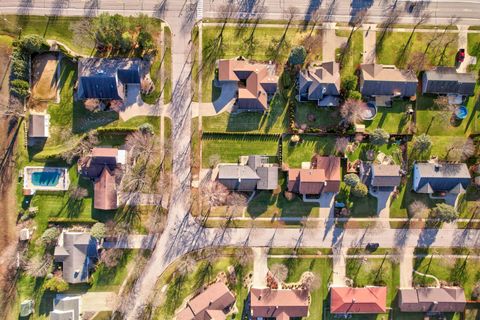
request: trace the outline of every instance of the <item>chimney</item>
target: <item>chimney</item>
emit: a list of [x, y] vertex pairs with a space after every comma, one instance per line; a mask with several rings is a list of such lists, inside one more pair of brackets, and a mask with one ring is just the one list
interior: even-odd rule
[[435, 172], [438, 172], [440, 169], [441, 165], [437, 162], [435, 162], [434, 167]]
[[356, 301], [356, 299], [354, 298], [352, 298], [352, 303], [355, 303]]

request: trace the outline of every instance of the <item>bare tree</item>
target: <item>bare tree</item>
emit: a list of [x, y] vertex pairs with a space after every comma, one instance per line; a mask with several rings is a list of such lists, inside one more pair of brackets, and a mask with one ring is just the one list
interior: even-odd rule
[[221, 205], [225, 205], [229, 193], [228, 189], [222, 184], [217, 181], [209, 181], [204, 185], [202, 186], [201, 190], [202, 194], [201, 195], [202, 211], [210, 211], [212, 207]]
[[461, 155], [461, 161], [465, 161], [476, 154], [476, 147], [474, 141], [470, 138], [468, 138], [462, 146]]
[[86, 99], [84, 102], [84, 106], [88, 111], [93, 112], [97, 112], [101, 110], [102, 103], [101, 102], [99, 99]]
[[235, 261], [242, 266], [246, 266], [247, 265], [251, 262], [253, 258], [253, 254], [251, 248], [247, 247], [243, 247], [239, 248], [236, 248], [235, 251]]
[[158, 151], [158, 146], [154, 137], [152, 133], [141, 131], [135, 131], [126, 138], [126, 146], [129, 151], [129, 155], [135, 160], [139, 159], [141, 157], [145, 159], [149, 159], [152, 154]]
[[83, 157], [89, 153], [93, 147], [99, 144], [98, 138], [95, 132], [92, 131], [87, 134], [87, 136], [80, 140], [76, 146], [71, 149], [66, 151], [62, 154], [62, 158], [68, 163], [72, 163], [73, 159], [79, 157]]
[[417, 200], [413, 202], [408, 206], [408, 213], [411, 218], [421, 218], [425, 216], [428, 212], [428, 210], [429, 210], [427, 206], [424, 202], [420, 200]]
[[289, 25], [295, 18], [295, 17], [298, 13], [298, 8], [295, 6], [290, 6], [284, 11], [284, 15]]
[[109, 249], [103, 250], [100, 256], [100, 262], [104, 263], [106, 267], [111, 268], [116, 267], [120, 261], [123, 256], [123, 252], [122, 249], [116, 248], [113, 248]]
[[422, 71], [429, 70], [431, 67], [430, 61], [428, 59], [427, 54], [423, 52], [415, 51], [410, 54], [406, 65], [406, 69], [414, 72], [417, 74]]
[[69, 193], [71, 198], [75, 200], [79, 200], [84, 198], [88, 196], [88, 190], [77, 185], [71, 185], [69, 189]]
[[303, 289], [309, 291], [307, 292], [311, 292], [314, 290], [319, 289], [321, 285], [321, 281], [319, 277], [312, 272], [308, 271], [309, 272], [304, 272], [301, 277], [300, 282]]
[[341, 123], [349, 125], [353, 125], [362, 120], [361, 115], [361, 111], [365, 103], [360, 100], [351, 99], [347, 99], [344, 103], [340, 108], [340, 114], [342, 118]]
[[236, 214], [239, 211], [244, 209], [247, 204], [247, 199], [245, 195], [237, 192], [231, 192], [228, 196], [226, 202], [232, 214]]
[[349, 139], [345, 137], [337, 137], [335, 141], [335, 149], [336, 153], [343, 154], [345, 154], [345, 152], [349, 144]]
[[270, 271], [275, 278], [280, 281], [283, 282], [287, 279], [288, 273], [288, 269], [284, 264], [276, 263], [269, 268], [271, 270]]
[[24, 268], [25, 272], [29, 275], [33, 277], [45, 277], [51, 269], [53, 261], [53, 257], [48, 254], [44, 254], [46, 255], [35, 255], [30, 258], [26, 264]]
[[190, 274], [195, 270], [197, 263], [197, 262], [191, 255], [187, 255], [186, 257], [182, 259], [177, 268], [177, 272], [181, 275], [184, 276]]
[[476, 148], [474, 143], [472, 139], [467, 139], [464, 143], [460, 143], [454, 140], [446, 147], [445, 159], [451, 161], [465, 161], [471, 157], [475, 154]]

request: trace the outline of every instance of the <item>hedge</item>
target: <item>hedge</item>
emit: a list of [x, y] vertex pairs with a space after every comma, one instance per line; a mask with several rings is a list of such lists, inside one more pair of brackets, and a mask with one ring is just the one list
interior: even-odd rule
[[57, 217], [53, 217], [48, 219], [48, 223], [56, 224], [59, 225], [78, 224], [85, 224], [92, 225], [98, 222], [99, 221], [89, 218], [69, 218]]

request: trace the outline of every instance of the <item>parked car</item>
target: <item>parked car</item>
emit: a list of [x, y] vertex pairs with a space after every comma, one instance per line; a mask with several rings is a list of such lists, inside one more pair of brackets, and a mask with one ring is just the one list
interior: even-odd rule
[[456, 62], [459, 63], [463, 63], [465, 58], [465, 49], [461, 48], [457, 53], [456, 58]]
[[367, 249], [369, 252], [373, 252], [377, 250], [379, 246], [379, 243], [368, 243], [366, 247], [366, 251]]

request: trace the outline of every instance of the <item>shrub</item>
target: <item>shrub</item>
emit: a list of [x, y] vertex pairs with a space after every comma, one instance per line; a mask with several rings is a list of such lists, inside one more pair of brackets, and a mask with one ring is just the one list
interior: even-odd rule
[[44, 282], [44, 289], [47, 290], [55, 292], [63, 292], [68, 290], [69, 286], [67, 282], [62, 278], [58, 276], [54, 276]]
[[414, 151], [420, 154], [425, 153], [431, 149], [432, 143], [430, 136], [429, 136], [425, 134], [420, 134], [422, 135], [416, 136], [414, 137], [413, 142], [413, 147]]
[[351, 187], [355, 187], [360, 181], [360, 179], [357, 174], [353, 173], [349, 173], [344, 176], [344, 180], [345, 184]]
[[152, 124], [150, 123], [144, 123], [139, 126], [139, 130], [145, 133], [155, 134], [154, 133], [154, 128]]
[[84, 102], [84, 107], [88, 110], [92, 112], [97, 112], [101, 110], [102, 103], [101, 102], [99, 99], [86, 99]]
[[[350, 74], [343, 77], [342, 76], [341, 83], [341, 90], [342, 94], [344, 97], [348, 97], [351, 91], [355, 90], [357, 86], [357, 78], [355, 75], [351, 74]], [[361, 100], [361, 96], [360, 94], [360, 98]]]
[[46, 42], [44, 38], [38, 35], [32, 34], [25, 36], [14, 42], [14, 45], [22, 50], [28, 52], [29, 54], [36, 53], [41, 53], [47, 51], [48, 51], [49, 47], [48, 43]]
[[362, 98], [362, 94], [358, 91], [352, 91], [348, 92], [347, 98], [358, 100], [361, 100]]
[[379, 146], [383, 145], [387, 143], [390, 137], [389, 133], [384, 130], [380, 128], [378, 128], [374, 130], [374, 131], [370, 136], [370, 142], [372, 145]]
[[302, 46], [297, 46], [292, 49], [289, 56], [288, 61], [291, 65], [302, 65], [305, 61], [307, 54], [305, 48]]
[[45, 230], [40, 239], [41, 239], [41, 241], [44, 245], [49, 246], [55, 244], [56, 241], [60, 233], [58, 229], [56, 227], [52, 227]]
[[11, 81], [10, 86], [11, 93], [17, 96], [18, 97], [23, 98], [27, 97], [30, 93], [30, 86], [28, 82], [24, 80], [18, 79], [14, 79], [16, 80]]
[[105, 225], [104, 223], [96, 222], [92, 227], [90, 231], [91, 236], [99, 240], [105, 237], [106, 235], [106, 230]]
[[352, 195], [356, 196], [357, 197], [365, 197], [368, 193], [368, 189], [366, 185], [362, 183], [357, 183], [351, 190]]
[[458, 213], [456, 209], [452, 206], [445, 203], [440, 203], [436, 205], [436, 206], [433, 210], [434, 216], [443, 222], [452, 222], [458, 218]]

